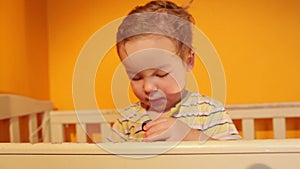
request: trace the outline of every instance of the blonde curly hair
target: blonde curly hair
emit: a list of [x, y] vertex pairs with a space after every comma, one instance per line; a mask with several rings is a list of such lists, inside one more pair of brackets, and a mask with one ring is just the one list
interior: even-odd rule
[[118, 29], [117, 36], [117, 51], [120, 57], [120, 53], [127, 53], [124, 47], [126, 42], [133, 39], [145, 37], [150, 36], [160, 36], [169, 38], [173, 41], [177, 49], [176, 54], [183, 59], [192, 51], [192, 24], [194, 24], [194, 19], [191, 14], [187, 13], [187, 9], [193, 1], [190, 1], [187, 5], [183, 6], [179, 6], [172, 2], [168, 1], [159, 0], [155, 0], [148, 3], [142, 6], [138, 6], [129, 13], [125, 18], [121, 24]]

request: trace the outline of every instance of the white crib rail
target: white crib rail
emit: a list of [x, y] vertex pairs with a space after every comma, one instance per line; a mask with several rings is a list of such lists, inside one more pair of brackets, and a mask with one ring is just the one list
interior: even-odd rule
[[[69, 124], [76, 124], [76, 136], [77, 142], [87, 142], [87, 128], [88, 124], [99, 124], [101, 130], [98, 136], [100, 136], [100, 141], [104, 141], [110, 130], [110, 124], [114, 122], [119, 116], [116, 110], [91, 110], [69, 111], [48, 111], [53, 109], [53, 104], [48, 101], [41, 101], [21, 96], [0, 94], [0, 120], [6, 119], [10, 119], [9, 126], [10, 142], [20, 142], [20, 134], [19, 117], [24, 115], [28, 116], [28, 125], [30, 138], [29, 142], [39, 142], [36, 132], [40, 129], [42, 130], [44, 142], [64, 142], [65, 135], [64, 130], [64, 125]], [[231, 105], [225, 106], [232, 119], [236, 120], [240, 118], [242, 126], [243, 138], [251, 140], [255, 139], [255, 119], [272, 119], [273, 123], [274, 139], [282, 139], [286, 138], [286, 118], [300, 118], [300, 102], [291, 102], [289, 103], [273, 103], [255, 104]], [[37, 114], [43, 111], [43, 125], [38, 129], [37, 123]]]
[[9, 94], [0, 94], [0, 120], [7, 119], [9, 119], [9, 126], [10, 142], [20, 142], [20, 134], [19, 117], [28, 115], [29, 119], [28, 121], [29, 135], [29, 141], [32, 142], [37, 142], [38, 140], [38, 136], [36, 133], [38, 129], [37, 122], [37, 114], [40, 113], [45, 113], [43, 114], [44, 118], [46, 116], [48, 111], [53, 110], [53, 106], [52, 102], [48, 101], [42, 101], [22, 96]]
[[110, 131], [111, 124], [119, 117], [119, 114], [114, 110], [79, 110], [77, 111], [51, 111], [50, 114], [50, 134], [51, 142], [64, 142], [64, 125], [69, 124], [75, 124], [76, 126], [76, 137], [77, 141], [75, 142], [87, 142], [87, 136], [92, 137], [91, 135], [87, 135], [87, 125], [90, 124], [99, 124], [101, 129], [100, 136], [100, 140], [97, 141], [105, 141], [105, 139], [108, 135]]
[[[232, 105], [225, 106], [230, 115], [232, 119], [237, 120], [237, 119], [242, 121], [243, 139], [251, 140], [255, 139], [255, 128], [254, 119], [273, 119], [274, 139], [282, 139], [286, 138], [286, 119], [291, 117], [296, 118], [300, 118], [300, 102], [298, 103], [278, 103], [256, 104]], [[101, 114], [99, 110], [82, 110], [77, 112], [73, 111], [54, 111], [50, 112], [50, 116], [51, 140], [53, 142], [64, 142], [64, 138], [63, 127], [64, 124], [76, 124], [76, 132], [77, 142], [87, 142], [86, 136], [87, 130], [86, 125], [92, 123], [97, 123], [101, 125], [101, 141], [105, 141], [106, 136], [107, 137], [110, 130], [110, 124], [114, 122], [120, 115], [114, 110], [101, 110]]]
[[255, 130], [254, 119], [272, 119], [273, 125], [274, 139], [282, 139], [286, 138], [286, 118], [300, 118], [300, 102], [289, 102], [287, 103], [274, 103], [254, 104], [250, 104], [230, 105], [226, 106], [228, 112], [229, 112], [231, 119], [241, 119], [242, 121], [243, 138], [250, 140], [255, 139]]

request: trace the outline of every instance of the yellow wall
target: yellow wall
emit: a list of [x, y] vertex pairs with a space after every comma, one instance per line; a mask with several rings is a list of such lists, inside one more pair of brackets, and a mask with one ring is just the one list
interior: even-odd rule
[[[300, 80], [298, 75], [300, 63], [300, 52], [299, 48], [300, 40], [300, 2], [296, 0], [285, 0], [269, 1], [265, 0], [243, 1], [238, 0], [226, 1], [219, 0], [211, 1], [195, 0], [189, 10], [194, 15], [197, 25], [210, 39], [218, 51], [225, 69], [227, 84], [227, 94], [226, 103], [252, 103], [267, 102], [300, 101]], [[51, 98], [59, 109], [68, 109], [73, 108], [72, 101], [72, 75], [75, 63], [81, 49], [90, 36], [100, 28], [113, 20], [123, 16], [137, 4], [144, 4], [147, 0], [130, 0], [126, 2], [122, 0], [108, 1], [70, 1], [50, 0], [48, 4], [50, 78], [50, 92]], [[116, 54], [113, 49], [104, 60], [98, 72], [96, 82], [96, 92], [100, 108], [112, 108], [114, 104], [111, 97], [110, 81], [118, 62]], [[200, 87], [200, 92], [210, 95], [210, 85], [208, 76], [205, 71], [199, 72], [202, 68], [197, 62], [198, 66], [194, 71]], [[181, 5], [188, 0], [176, 0]]]
[[[72, 108], [72, 74], [76, 60], [82, 47], [90, 36], [105, 24], [124, 15], [137, 4], [142, 4], [147, 1], [128, 1], [128, 3], [121, 3], [117, 1], [63, 1], [55, 0], [47, 1], [33, 0], [27, 1], [23, 0], [1, 1], [1, 25], [0, 32], [1, 36], [0, 81], [0, 93], [6, 92], [20, 94], [42, 99], [51, 98], [59, 109], [67, 109]], [[195, 16], [198, 27], [205, 32], [215, 46], [223, 62], [227, 79], [227, 103], [244, 103], [290, 101], [299, 101], [300, 94], [298, 73], [299, 67], [299, 55], [300, 51], [298, 47], [300, 34], [299, 29], [300, 25], [298, 9], [300, 5], [298, 1], [276, 1], [272, 2], [266, 1], [218, 1], [195, 1], [189, 11]], [[113, 108], [113, 102], [110, 96], [110, 80], [118, 61], [114, 56], [116, 51], [112, 51], [103, 62], [108, 64], [100, 68], [96, 81], [97, 85], [97, 98], [109, 98], [99, 103], [101, 108]], [[203, 68], [199, 65], [194, 72], [198, 80], [200, 91], [206, 94], [210, 94], [210, 86], [208, 75], [202, 70], [199, 76], [198, 70]], [[48, 77], [48, 49], [49, 51], [49, 69], [50, 77]], [[182, 0], [176, 2], [183, 3], [186, 1]], [[45, 12], [48, 5], [48, 13]]]
[[11, 93], [23, 95], [39, 99], [49, 99], [49, 88], [48, 65], [48, 51], [46, 7], [46, 1], [36, 0], [1, 0], [0, 3], [0, 38], [1, 36], [0, 44], [1, 48], [0, 53], [0, 93]]
[[[1, 76], [0, 91], [27, 95], [38, 98], [47, 99], [49, 93], [51, 99], [59, 109], [67, 109], [72, 108], [72, 75], [75, 63], [81, 49], [90, 36], [105, 24], [124, 15], [137, 4], [143, 4], [147, 1], [128, 1], [128, 3], [121, 3], [117, 1], [65, 1], [55, 0], [47, 1], [33, 0], [29, 1], [21, 0], [7, 1], [1, 1], [1, 55], [0, 70]], [[189, 11], [196, 17], [197, 25], [210, 39], [218, 51], [224, 66], [227, 79], [227, 103], [241, 103], [287, 101], [299, 101], [300, 94], [298, 73], [300, 64], [299, 57], [300, 51], [298, 47], [300, 39], [300, 15], [297, 10], [300, 5], [299, 1], [278, 1], [274, 2], [264, 1], [253, 1], [249, 2], [236, 0], [228, 2], [220, 1], [195, 1]], [[110, 82], [115, 66], [119, 65], [113, 49], [104, 60], [97, 77], [97, 82], [101, 87], [96, 89], [99, 98], [110, 97]], [[210, 94], [210, 89], [207, 74], [202, 72], [198, 76], [198, 70], [202, 68], [198, 63], [195, 72], [201, 91]], [[114, 107], [109, 98], [101, 107], [107, 108]], [[49, 67], [50, 77], [48, 77], [48, 50], [49, 52]], [[48, 5], [48, 13], [45, 12]], [[50, 83], [50, 90], [47, 88]], [[178, 3], [186, 2], [182, 0]]]

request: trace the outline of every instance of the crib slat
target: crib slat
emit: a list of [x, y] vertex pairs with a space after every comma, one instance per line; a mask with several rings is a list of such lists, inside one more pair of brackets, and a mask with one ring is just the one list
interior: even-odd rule
[[274, 138], [277, 139], [285, 139], [286, 137], [286, 125], [285, 118], [283, 117], [276, 117], [278, 118], [273, 118], [273, 124]]
[[51, 131], [51, 142], [58, 142], [60, 143], [64, 141], [63, 125], [61, 124], [59, 124], [51, 123], [51, 127], [50, 125]]
[[38, 142], [38, 133], [36, 132], [37, 128], [37, 116], [36, 114], [32, 114], [30, 115], [29, 116], [29, 140], [31, 143], [35, 143]]
[[49, 142], [51, 141], [50, 136], [50, 123], [49, 116], [49, 112], [44, 112], [42, 116], [42, 123], [43, 127], [42, 128], [43, 142]]
[[12, 117], [10, 120], [9, 128], [10, 136], [10, 142], [15, 143], [20, 142], [20, 138], [19, 123], [19, 118], [17, 117]]
[[111, 133], [111, 126], [110, 128], [109, 124], [105, 123], [101, 123], [100, 128], [101, 126], [100, 130], [101, 128], [101, 138], [102, 142], [106, 142], [107, 138], [108, 138], [110, 133]]
[[76, 132], [77, 142], [81, 142], [82, 143], [87, 142], [86, 131], [85, 133], [86, 129], [86, 125], [84, 124], [80, 125], [78, 122], [76, 125]]
[[248, 118], [246, 119], [242, 119], [242, 126], [243, 134], [243, 138], [249, 140], [255, 139], [255, 134], [254, 123], [254, 119], [252, 118]]

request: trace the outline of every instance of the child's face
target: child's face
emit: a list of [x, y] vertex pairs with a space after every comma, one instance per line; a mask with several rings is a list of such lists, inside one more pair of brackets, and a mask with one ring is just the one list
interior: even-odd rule
[[129, 41], [125, 43], [125, 47], [126, 54], [121, 54], [120, 58], [123, 62], [128, 74], [131, 79], [131, 85], [134, 93], [138, 98], [146, 109], [159, 112], [163, 112], [167, 111], [179, 102], [181, 99], [185, 83], [186, 64], [182, 62], [179, 56], [174, 56], [176, 49], [174, 43], [169, 39], [165, 37], [149, 37], [147, 38], [140, 38]]

